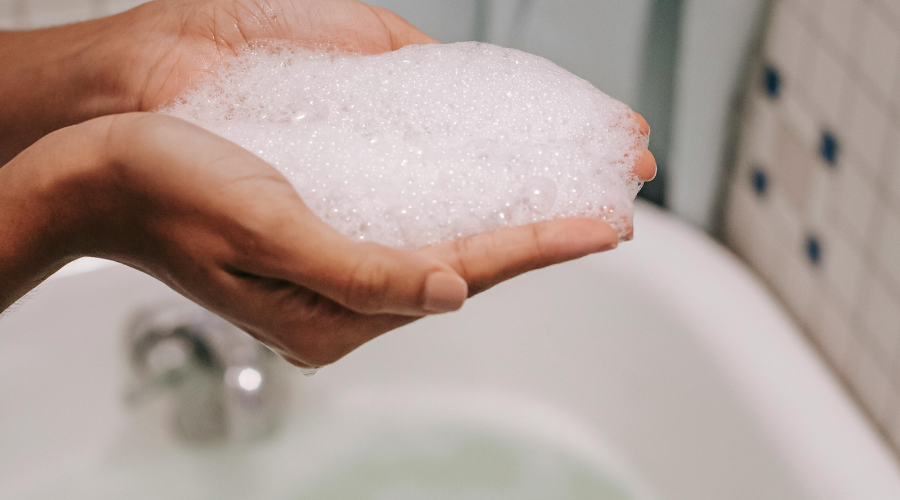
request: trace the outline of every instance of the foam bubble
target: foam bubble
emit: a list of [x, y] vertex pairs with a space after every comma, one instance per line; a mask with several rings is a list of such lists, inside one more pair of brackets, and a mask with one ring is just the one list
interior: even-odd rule
[[278, 169], [294, 185], [309, 208], [330, 225], [351, 238], [405, 248], [416, 248], [504, 227], [569, 216], [604, 218], [624, 236], [631, 224], [634, 198], [641, 186], [631, 171], [647, 139], [639, 134], [629, 108], [547, 60], [534, 55], [482, 43], [468, 42], [444, 45], [418, 45], [379, 55], [359, 55], [282, 46], [255, 48], [240, 55], [162, 112], [191, 121], [248, 149]]

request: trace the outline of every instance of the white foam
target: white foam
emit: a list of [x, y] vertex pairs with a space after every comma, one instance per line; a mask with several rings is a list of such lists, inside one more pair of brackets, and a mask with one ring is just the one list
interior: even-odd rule
[[446, 45], [418, 45], [379, 55], [357, 55], [279, 46], [254, 49], [240, 55], [162, 112], [191, 121], [248, 149], [284, 173], [316, 215], [349, 237], [405, 248], [415, 248], [495, 229], [568, 216], [590, 216], [608, 220], [623, 236], [632, 221], [634, 199], [641, 184], [630, 172], [647, 139], [638, 133], [631, 109], [547, 60], [524, 52], [468, 41]]

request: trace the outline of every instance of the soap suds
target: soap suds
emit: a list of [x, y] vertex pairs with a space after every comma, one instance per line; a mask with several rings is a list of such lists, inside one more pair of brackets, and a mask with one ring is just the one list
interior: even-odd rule
[[379, 55], [359, 55], [281, 46], [245, 51], [162, 112], [193, 122], [244, 147], [278, 169], [292, 183], [311, 210], [330, 225], [351, 238], [403, 248], [417, 248], [496, 229], [569, 216], [604, 218], [623, 236], [628, 232], [633, 213], [633, 201], [641, 185], [631, 171], [648, 138], [641, 135], [629, 108], [547, 60], [531, 54], [481, 43], [468, 42], [444, 45], [418, 45]]

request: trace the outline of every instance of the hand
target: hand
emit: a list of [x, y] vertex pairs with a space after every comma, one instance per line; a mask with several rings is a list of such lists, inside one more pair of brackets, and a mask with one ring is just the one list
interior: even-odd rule
[[398, 49], [409, 44], [438, 43], [389, 10], [352, 0], [156, 0], [122, 14], [119, 23], [130, 28], [134, 40], [131, 45], [140, 49], [131, 56], [132, 63], [124, 76], [136, 92], [139, 111], [151, 111], [170, 101], [183, 90], [207, 74], [216, 64], [256, 42], [283, 41], [306, 46], [326, 46], [352, 52], [375, 54]]
[[[151, 111], [168, 102], [207, 73], [217, 63], [252, 43], [276, 40], [308, 45], [326, 45], [349, 51], [373, 54], [398, 49], [406, 45], [438, 42], [390, 11], [354, 0], [155, 0], [115, 16], [48, 29], [25, 32], [0, 32], [0, 118], [0, 165], [4, 164], [35, 141], [54, 130], [100, 116], [139, 111]], [[649, 181], [655, 174], [655, 163], [649, 155], [634, 171], [638, 176]]]
[[26, 32], [0, 32], [0, 118], [0, 166], [39, 138], [54, 130], [100, 116], [138, 111], [152, 111], [204, 76], [218, 62], [252, 43], [275, 40], [307, 45], [325, 45], [360, 53], [380, 53], [411, 44], [436, 42], [390, 11], [353, 0], [155, 0], [115, 16], [70, 25]]
[[425, 315], [459, 309], [467, 297], [524, 272], [616, 247], [618, 235], [604, 222], [592, 219], [565, 219], [488, 233], [414, 252], [355, 242], [336, 233], [309, 211], [290, 184], [272, 167], [239, 146], [188, 123], [163, 115], [135, 113], [101, 118], [51, 133], [0, 169], [0, 269], [0, 311], [68, 261], [86, 254], [117, 260], [155, 276], [179, 292], [244, 329], [298, 366], [315, 367], [330, 364], [371, 339]]

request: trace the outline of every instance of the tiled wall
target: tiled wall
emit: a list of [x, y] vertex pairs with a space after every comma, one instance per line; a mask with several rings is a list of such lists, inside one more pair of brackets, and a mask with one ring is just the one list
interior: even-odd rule
[[756, 267], [797, 318], [888, 439], [900, 450], [900, 77], [900, 0], [777, 0], [749, 99], [738, 161], [729, 191], [726, 236], [731, 246]]

